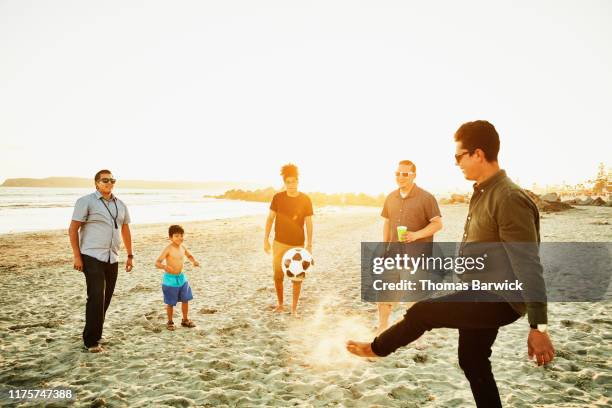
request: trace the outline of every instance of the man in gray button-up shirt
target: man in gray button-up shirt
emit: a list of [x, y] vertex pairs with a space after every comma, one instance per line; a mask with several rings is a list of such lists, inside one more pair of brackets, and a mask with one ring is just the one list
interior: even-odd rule
[[127, 206], [112, 194], [115, 181], [110, 170], [100, 170], [94, 177], [96, 191], [80, 198], [76, 202], [69, 230], [70, 242], [72, 247], [74, 259], [74, 269], [81, 271], [85, 274], [87, 289], [86, 320], [83, 336], [85, 346], [92, 352], [103, 351], [99, 344], [102, 334], [104, 319], [113, 294], [118, 272], [118, 263], [119, 251], [122, 237], [128, 253], [128, 258], [126, 264], [126, 271], [130, 272], [133, 266], [133, 260], [131, 234], [129, 227], [130, 218]]
[[129, 231], [130, 216], [126, 205], [120, 200], [114, 196], [109, 199], [105, 197], [98, 190], [77, 200], [72, 217], [72, 221], [80, 222], [79, 241], [80, 253], [93, 257], [102, 262], [117, 263], [121, 241], [121, 235], [125, 230]]

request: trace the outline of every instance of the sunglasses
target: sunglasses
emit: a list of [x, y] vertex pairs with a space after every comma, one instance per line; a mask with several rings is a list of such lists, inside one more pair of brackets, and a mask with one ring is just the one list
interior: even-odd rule
[[98, 180], [102, 183], [106, 184], [110, 182], [111, 184], [115, 184], [117, 180], [113, 178], [101, 178]]
[[459, 154], [455, 154], [454, 156], [455, 158], [456, 164], [459, 164], [461, 160], [464, 155], [469, 154], [471, 155], [472, 153], [468, 151], [466, 151]]
[[407, 177], [416, 173], [412, 172], [395, 172], [395, 176], [398, 177]]

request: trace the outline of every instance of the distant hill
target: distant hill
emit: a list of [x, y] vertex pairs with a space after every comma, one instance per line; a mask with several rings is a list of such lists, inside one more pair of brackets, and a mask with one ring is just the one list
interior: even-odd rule
[[[308, 195], [315, 206], [336, 205], [349, 205], [372, 206], [382, 207], [384, 203], [385, 198], [382, 194], [376, 197], [370, 196], [363, 193], [342, 193], [330, 194], [318, 192], [309, 192]], [[230, 190], [221, 195], [211, 197], [221, 199], [242, 200], [247, 201], [270, 202], [275, 193], [279, 192], [270, 186], [269, 188], [250, 191], [246, 191], [238, 189]]]
[[[257, 186], [252, 183], [228, 182], [185, 182], [163, 181], [131, 180], [120, 180], [117, 185], [123, 188], [162, 189], [197, 189], [223, 191], [229, 188], [252, 188]], [[94, 183], [92, 178], [62, 177], [49, 177], [40, 179], [28, 178], [15, 178], [5, 180], [1, 187], [47, 187], [70, 188], [93, 187]]]

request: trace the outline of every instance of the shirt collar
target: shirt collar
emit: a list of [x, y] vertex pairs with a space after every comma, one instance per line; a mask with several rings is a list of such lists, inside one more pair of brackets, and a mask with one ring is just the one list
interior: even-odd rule
[[481, 190], [480, 191], [482, 192], [493, 186], [505, 178], [506, 178], [506, 174], [505, 170], [501, 169], [499, 171], [489, 178], [483, 182], [479, 184], [474, 182], [473, 187], [475, 191]]
[[[409, 193], [406, 197], [407, 198], [411, 198], [415, 196], [416, 196], [418, 187], [415, 182], [410, 192]], [[402, 198], [403, 198], [400, 192], [400, 191], [399, 187], [396, 191], [396, 193], [397, 197]]]
[[[99, 190], [96, 190], [94, 193], [97, 199], [99, 199], [103, 197], [101, 193], [100, 194]], [[111, 200], [115, 200], [116, 198], [111, 192]]]

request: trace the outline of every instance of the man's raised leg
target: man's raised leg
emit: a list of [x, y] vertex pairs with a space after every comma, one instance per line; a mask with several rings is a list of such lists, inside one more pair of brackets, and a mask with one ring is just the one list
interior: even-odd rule
[[[468, 301], [476, 299], [474, 294], [458, 292], [433, 301], [429, 300], [418, 302], [408, 309], [402, 320], [395, 324], [375, 338], [371, 345], [372, 351], [379, 356], [386, 356], [417, 339], [426, 331], [436, 328], [451, 328], [474, 329], [497, 328], [513, 322], [521, 316], [506, 302], [482, 302]], [[353, 342], [353, 349], [361, 349], [361, 343]], [[495, 299], [495, 297], [489, 297], [486, 299]]]

